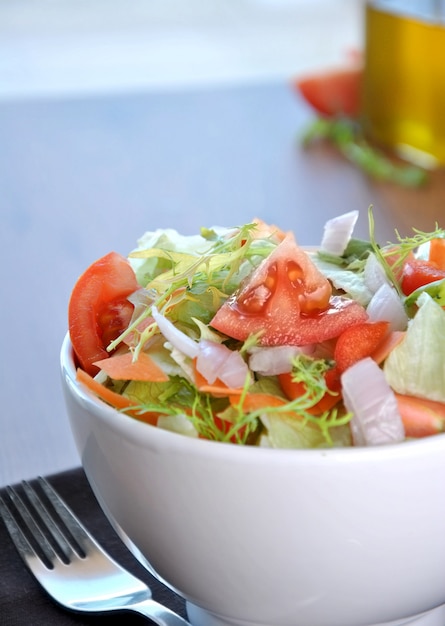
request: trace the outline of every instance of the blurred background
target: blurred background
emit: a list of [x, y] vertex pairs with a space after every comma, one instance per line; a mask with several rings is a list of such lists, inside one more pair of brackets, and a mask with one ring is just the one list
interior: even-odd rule
[[362, 0], [125, 0], [0, 0], [0, 97], [9, 98], [118, 90], [150, 89], [257, 80], [268, 78], [287, 78], [306, 71], [341, 62], [350, 50], [362, 46]]

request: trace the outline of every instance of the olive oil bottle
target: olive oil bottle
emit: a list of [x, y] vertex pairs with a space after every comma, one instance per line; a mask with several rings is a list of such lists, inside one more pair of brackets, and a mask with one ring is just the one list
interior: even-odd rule
[[445, 163], [445, 2], [431, 0], [407, 1], [369, 1], [366, 6], [365, 27], [364, 73], [362, 99], [363, 125], [368, 136], [376, 142], [393, 149], [401, 156], [426, 167]]

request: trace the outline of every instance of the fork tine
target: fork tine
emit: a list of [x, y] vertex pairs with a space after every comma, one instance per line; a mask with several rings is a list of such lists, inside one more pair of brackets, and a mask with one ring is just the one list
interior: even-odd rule
[[84, 526], [71, 510], [61, 499], [57, 493], [45, 478], [39, 476], [38, 479], [39, 484], [59, 516], [73, 537], [81, 548], [85, 550], [85, 555], [89, 545], [97, 543], [92, 538]]
[[60, 550], [66, 562], [70, 560], [73, 550], [81, 557], [85, 556], [78, 546], [73, 544], [56, 523], [51, 516], [45, 505], [28, 481], [23, 481], [22, 486], [29, 500], [40, 517], [42, 521], [56, 543], [57, 546]]
[[[9, 486], [6, 489], [10, 501], [16, 512], [21, 518], [26, 525], [32, 536], [39, 546], [43, 554], [47, 561], [46, 567], [51, 567], [55, 552], [45, 536], [40, 529], [29, 512], [26, 506], [15, 489]], [[15, 516], [7, 505], [4, 499], [0, 497], [0, 510], [7, 529], [19, 553], [27, 563], [29, 558], [38, 556], [34, 548], [19, 524]]]

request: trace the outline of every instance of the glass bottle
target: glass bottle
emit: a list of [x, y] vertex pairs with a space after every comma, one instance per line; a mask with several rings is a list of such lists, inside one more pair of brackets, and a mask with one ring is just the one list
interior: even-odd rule
[[368, 0], [365, 9], [365, 34], [364, 73], [362, 99], [363, 123], [366, 134], [377, 143], [391, 148], [402, 157], [427, 167], [445, 164], [445, 0]]

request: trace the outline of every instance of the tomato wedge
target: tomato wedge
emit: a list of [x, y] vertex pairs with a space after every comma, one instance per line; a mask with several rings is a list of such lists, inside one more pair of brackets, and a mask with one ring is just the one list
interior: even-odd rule
[[[335, 367], [326, 372], [324, 377], [328, 391], [315, 405], [307, 410], [308, 414], [319, 415], [333, 408], [341, 400], [341, 386], [340, 373]], [[294, 382], [292, 372], [280, 374], [278, 377], [281, 387], [288, 398], [292, 400], [302, 396], [306, 391], [306, 385], [302, 382]]]
[[404, 294], [409, 295], [417, 289], [425, 285], [445, 278], [445, 269], [439, 268], [433, 263], [427, 260], [417, 259], [413, 258], [404, 263], [401, 281], [401, 287]]
[[106, 358], [110, 355], [106, 349], [110, 342], [119, 336], [128, 325], [133, 311], [133, 305], [127, 300], [128, 296], [139, 288], [134, 272], [126, 258], [115, 252], [111, 252], [92, 264], [80, 277], [76, 283], [72, 292], [68, 309], [68, 321], [70, 337], [76, 357], [81, 367], [89, 374], [94, 376], [99, 370], [93, 363]]
[[297, 79], [294, 84], [296, 89], [311, 107], [320, 114], [327, 117], [333, 117], [341, 115], [357, 119], [360, 113], [360, 96], [363, 71], [361, 64], [329, 70]]
[[307, 253], [297, 245], [292, 235], [288, 234], [285, 238], [265, 260], [254, 271], [246, 284], [228, 298], [212, 319], [211, 325], [219, 331], [237, 340], [244, 341], [252, 334], [260, 333], [260, 344], [265, 346], [288, 345], [306, 345], [320, 342], [336, 337], [352, 324], [362, 322], [367, 319], [366, 311], [359, 303], [340, 296], [332, 296], [332, 290], [329, 282], [314, 264]]
[[343, 332], [337, 340], [334, 352], [334, 359], [340, 374], [360, 360], [368, 356], [372, 356], [373, 353], [383, 341], [388, 333], [389, 325], [388, 321], [380, 321], [376, 322], [366, 322], [354, 325]]

